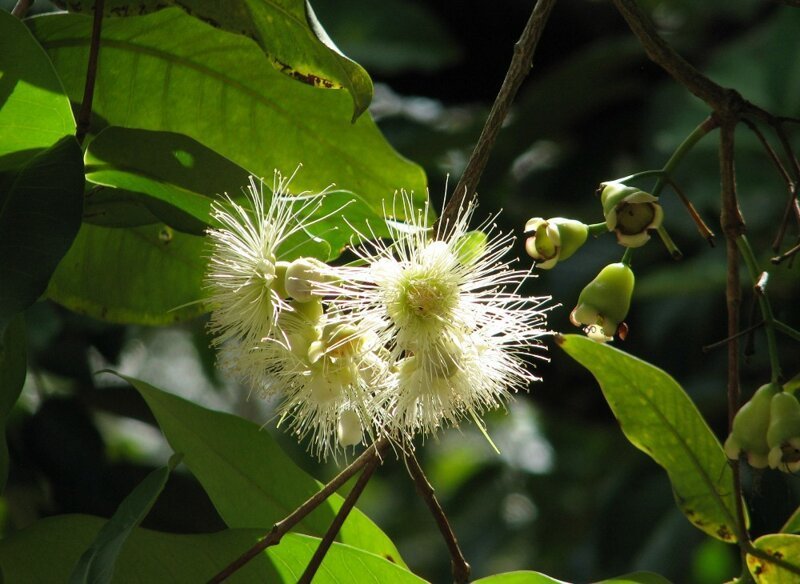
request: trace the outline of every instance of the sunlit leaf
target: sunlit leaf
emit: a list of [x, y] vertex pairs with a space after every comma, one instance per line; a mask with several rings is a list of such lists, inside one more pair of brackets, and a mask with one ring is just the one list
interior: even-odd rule
[[800, 581], [800, 535], [788, 534], [771, 534], [760, 537], [753, 543], [756, 548], [773, 557], [777, 561], [772, 561], [747, 553], [747, 562], [748, 568], [758, 584], [794, 584]]
[[114, 514], [102, 527], [86, 551], [82, 554], [70, 575], [69, 584], [104, 584], [111, 583], [118, 557], [129, 537], [147, 515], [166, 484], [169, 474], [179, 462], [181, 455], [175, 455], [167, 465], [154, 470], [124, 499]]
[[[253, 39], [264, 51], [273, 67], [294, 79], [318, 88], [336, 89], [345, 88], [350, 92], [353, 102], [353, 120], [362, 114], [370, 104], [373, 90], [372, 83], [366, 71], [357, 63], [345, 56], [333, 43], [318, 21], [309, 3], [304, 0], [227, 0], [223, 2], [212, 0], [106, 0], [103, 10], [107, 16], [137, 16], [177, 5], [199, 19], [221, 29]], [[90, 0], [55, 1], [55, 3], [71, 11], [89, 13], [93, 10], [94, 2]]]
[[800, 507], [798, 507], [787, 520], [781, 529], [782, 533], [796, 534], [800, 534]]
[[34, 303], [45, 290], [53, 272], [75, 238], [80, 225], [84, 182], [82, 152], [74, 136], [65, 136], [54, 145], [40, 152], [17, 168], [0, 172], [0, 333], [14, 315]]
[[558, 580], [541, 573], [532, 571], [514, 571], [490, 576], [473, 581], [473, 584], [569, 584], [561, 580]]
[[[498, 574], [475, 580], [472, 584], [568, 584], [568, 583], [534, 571], [516, 571], [506, 573]], [[637, 572], [601, 581], [596, 584], [670, 584], [670, 582], [660, 575], [648, 572]]]
[[126, 229], [106, 228], [84, 223], [70, 250], [59, 265], [47, 289], [47, 296], [76, 312], [112, 322], [158, 325], [181, 321], [204, 313], [202, 280], [206, 264], [207, 249], [203, 238], [178, 232], [161, 223]]
[[[133, 532], [119, 556], [114, 576], [114, 584], [132, 584], [170, 582], [206, 582], [253, 545], [265, 534], [260, 529], [233, 529], [211, 534], [182, 535], [163, 533], [137, 528]], [[104, 519], [85, 515], [62, 515], [41, 520], [21, 531], [0, 541], [0, 561], [6, 583], [49, 582], [67, 582], [73, 564], [104, 524]], [[314, 584], [340, 584], [358, 581], [415, 584], [425, 582], [405, 569], [373, 554], [334, 542], [314, 580]], [[280, 544], [255, 557], [226, 581], [232, 584], [258, 582], [295, 584], [319, 543], [319, 539], [291, 533], [284, 536]]]
[[0, 53], [0, 170], [18, 167], [38, 151], [51, 146], [64, 136], [75, 132], [75, 123], [67, 96], [46, 53], [19, 19], [0, 9], [0, 36], [3, 40], [3, 49]]
[[582, 336], [567, 335], [559, 338], [560, 347], [593, 374], [628, 440], [635, 446], [647, 454], [667, 471], [679, 507], [693, 524], [711, 536], [726, 542], [736, 542], [736, 510], [731, 469], [718, 441], [689, 397], [676, 381], [662, 370], [605, 344], [601, 344]]
[[[160, 390], [140, 380], [124, 377], [140, 392], [149, 405], [172, 448], [184, 454], [184, 462], [200, 482], [223, 519], [232, 528], [256, 527], [267, 530], [319, 490], [320, 484], [295, 465], [266, 432], [253, 423], [229, 414], [212, 411]], [[339, 534], [340, 541], [375, 554], [402, 565], [402, 560], [392, 541], [357, 508], [348, 517]], [[298, 531], [311, 535], [323, 536], [343, 500], [335, 494], [298, 525]]]
[[[338, 188], [362, 196], [378, 214], [382, 211], [382, 201], [401, 188], [415, 191], [419, 201], [426, 199], [423, 170], [396, 154], [367, 114], [350, 124], [350, 100], [345, 92], [321, 91], [294, 81], [270, 67], [264, 67], [264, 53], [251, 39], [212, 27], [174, 7], [143, 16], [105, 20], [94, 99], [92, 129], [94, 134], [107, 125], [176, 132], [190, 137], [256, 175], [271, 178], [274, 168], [290, 174], [300, 162], [306, 166], [295, 180], [295, 189], [319, 191], [334, 182]], [[55, 14], [28, 19], [29, 26], [50, 55], [72, 101], [79, 102], [82, 98], [92, 19], [81, 14]]]
[[[89, 145], [85, 154], [86, 179], [94, 184], [117, 188], [136, 194], [150, 213], [175, 229], [201, 236], [210, 222], [211, 202], [226, 193], [238, 199], [251, 176], [248, 171], [189, 137], [171, 132], [152, 131], [111, 126], [103, 130]], [[86, 212], [95, 215], [103, 212], [89, 197]]]
[[5, 428], [7, 418], [18, 398], [25, 382], [27, 368], [25, 322], [20, 313], [9, 324], [6, 328], [4, 334], [0, 335], [0, 493], [4, 489], [8, 473], [9, 459]]

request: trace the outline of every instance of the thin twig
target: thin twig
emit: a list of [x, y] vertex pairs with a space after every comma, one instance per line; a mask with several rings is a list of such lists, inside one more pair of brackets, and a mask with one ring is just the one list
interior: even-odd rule
[[756, 136], [786, 184], [789, 197], [783, 216], [772, 244], [772, 248], [776, 254], [779, 252], [792, 212], [792, 207], [794, 203], [796, 195], [796, 183], [792, 179], [779, 157], [767, 139], [757, 126], [750, 120], [744, 118], [742, 121]]
[[538, 0], [519, 39], [515, 45], [512, 59], [503, 82], [485, 123], [476, 145], [468, 161], [465, 169], [433, 231], [441, 238], [446, 237], [463, 205], [474, 195], [498, 134], [519, 88], [532, 67], [533, 57], [540, 38], [556, 0]]
[[715, 247], [715, 235], [699, 214], [694, 206], [682, 190], [673, 179], [668, 177], [667, 180], [669, 184], [678, 196], [686, 208], [695, 223], [700, 234], [708, 243], [711, 247]]
[[712, 350], [728, 344], [733, 340], [737, 339], [754, 331], [763, 326], [764, 322], [763, 320], [748, 326], [748, 327], [737, 332], [735, 336], [722, 339], [708, 345], [703, 346], [701, 350], [705, 353], [709, 352]]
[[381, 460], [376, 456], [369, 461], [355, 484], [344, 501], [339, 511], [321, 541], [297, 584], [310, 584], [313, 578], [347, 517], [363, 491]]
[[207, 584], [217, 584], [222, 582], [233, 574], [262, 552], [268, 547], [278, 544], [284, 535], [303, 519], [320, 505], [348, 480], [367, 464], [380, 457], [381, 452], [388, 446], [388, 440], [383, 437], [372, 444], [369, 448], [314, 495], [307, 500], [284, 519], [275, 524], [267, 535], [209, 580]]
[[16, 17], [20, 19], [24, 18], [31, 7], [34, 1], [35, 0], [18, 0], [11, 12], [12, 16]]
[[471, 569], [460, 548], [456, 537], [443, 510], [436, 497], [434, 489], [427, 478], [414, 454], [410, 453], [405, 455], [406, 466], [414, 483], [418, 493], [426, 503], [434, 518], [448, 548], [451, 558], [451, 567], [455, 584], [463, 584], [469, 581]]
[[104, 0], [95, 0], [92, 30], [83, 99], [81, 103], [81, 107], [77, 119], [77, 126], [76, 137], [79, 143], [82, 144], [90, 128], [93, 98], [96, 78], [103, 18]]
[[790, 258], [797, 254], [800, 250], [800, 242], [782, 254], [778, 256], [771, 258], [771, 262], [776, 265], [777, 265]]

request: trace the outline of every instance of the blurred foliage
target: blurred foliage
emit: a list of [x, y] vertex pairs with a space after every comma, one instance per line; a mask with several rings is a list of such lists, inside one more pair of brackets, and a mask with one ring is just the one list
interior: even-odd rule
[[[658, 572], [676, 583], [712, 584], [735, 576], [737, 552], [695, 530], [675, 507], [664, 471], [626, 441], [590, 374], [554, 348], [550, 362], [537, 364], [542, 380], [487, 423], [501, 454], [497, 455], [472, 425], [449, 431], [420, 449], [420, 457], [449, 515], [476, 578], [503, 571], [533, 569], [567, 581], [594, 581], [637, 569]], [[9, 476], [2, 507], [3, 532], [11, 534], [46, 516], [71, 513], [111, 516], [121, 501], [151, 470], [164, 464], [170, 452], [141, 396], [133, 388], [93, 374], [106, 366], [178, 391], [194, 402], [243, 415], [273, 433], [270, 404], [248, 399], [246, 390], [217, 375], [202, 318], [163, 329], [108, 324], [43, 301], [26, 310], [29, 372], [21, 398], [8, 418]], [[519, 233], [528, 216], [568, 216], [595, 223], [603, 218], [594, 192], [599, 182], [660, 166], [709, 111], [648, 61], [609, 2], [561, 0], [544, 34], [531, 75], [522, 89], [480, 185], [480, 216], [504, 209], [497, 221], [503, 229]], [[440, 207], [448, 178], [459, 177], [501, 81], [531, 2], [508, 0], [502, 7], [476, 0], [453, 3], [442, 0], [380, 2], [316, 0], [313, 8], [337, 45], [369, 71], [376, 86], [371, 112], [390, 144], [426, 170], [432, 200]], [[685, 257], [674, 263], [657, 239], [634, 255], [637, 285], [629, 318], [630, 336], [619, 347], [669, 372], [689, 393], [718, 437], [726, 435], [725, 349], [704, 352], [703, 347], [725, 337], [724, 244], [710, 249], [671, 192], [663, 196], [668, 228]], [[762, 0], [652, 2], [645, 2], [662, 32], [694, 65], [776, 115], [800, 117], [800, 11]], [[376, 473], [358, 506], [388, 534], [415, 573], [436, 583], [449, 580], [446, 549], [402, 465], [391, 461]], [[736, 154], [739, 193], [749, 235], [760, 259], [771, 257], [770, 244], [787, 196], [785, 186], [753, 135], [739, 127]], [[587, 245], [561, 267], [538, 275], [526, 291], [553, 296], [550, 326], [555, 331], [574, 332], [567, 317], [583, 285], [623, 252], [609, 235]], [[198, 534], [222, 529], [224, 522], [195, 478], [178, 466], [143, 526], [177, 533]], [[777, 531], [798, 505], [800, 490], [796, 477], [767, 472], [745, 477], [754, 535]], [[683, 162], [674, 178], [718, 235], [719, 183], [715, 133], [705, 138]], [[800, 323], [798, 268], [787, 261], [771, 273], [769, 291], [778, 319]], [[742, 369], [744, 398], [769, 377], [764, 337], [757, 333]], [[277, 161], [254, 160], [244, 136], [231, 136], [220, 126], [210, 146], [267, 170]], [[292, 438], [276, 432], [275, 439], [301, 467], [323, 481], [337, 472], [333, 464], [317, 465]], [[780, 342], [787, 377], [797, 373], [797, 345]], [[236, 550], [252, 535], [238, 529], [220, 544]], [[74, 518], [82, 543], [92, 541], [90, 519]], [[743, 277], [743, 316], [746, 325], [754, 295]], [[323, 186], [333, 180], [310, 169], [309, 187]], [[353, 105], [346, 96], [335, 96], [330, 103], [347, 112]], [[142, 535], [138, 548], [143, 555], [159, 543]], [[369, 183], [358, 168], [347, 175], [352, 184]], [[207, 548], [218, 546], [211, 536], [190, 535]], [[418, 190], [424, 183], [417, 173], [402, 166]], [[52, 528], [73, 537], [72, 526]], [[175, 131], [175, 119], [161, 128]], [[517, 251], [528, 266], [520, 240]], [[78, 87], [66, 88], [74, 100]]]

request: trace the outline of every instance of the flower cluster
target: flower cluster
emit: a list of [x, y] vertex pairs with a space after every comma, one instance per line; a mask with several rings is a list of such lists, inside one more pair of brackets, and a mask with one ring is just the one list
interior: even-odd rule
[[[434, 232], [429, 206], [416, 209], [407, 193], [398, 194], [386, 223], [393, 240], [389, 243], [362, 235], [353, 250], [359, 259], [354, 265], [333, 267], [309, 257], [281, 262], [285, 242], [308, 225], [324, 195], [290, 196], [287, 181], [277, 174], [271, 199], [264, 203], [264, 194], [253, 182], [248, 190], [249, 210], [228, 199], [214, 207], [213, 215], [220, 227], [210, 230], [211, 254], [207, 282], [212, 312], [210, 327], [220, 345], [220, 364], [253, 387], [259, 396], [280, 398], [279, 417], [300, 439], [310, 435], [310, 448], [323, 459], [339, 449], [385, 435], [401, 449], [412, 448], [412, 439], [471, 418], [482, 428], [481, 414], [504, 404], [510, 395], [535, 380], [524, 359], [540, 355], [547, 299], [524, 297], [517, 291], [530, 272], [514, 269], [502, 259], [514, 241], [508, 234], [497, 233], [489, 221], [469, 232], [475, 204], [467, 203], [452, 224]], [[399, 215], [406, 219], [401, 223], [393, 219]]]
[[744, 455], [751, 467], [761, 469], [768, 467], [790, 473], [794, 473], [800, 470], [800, 403], [793, 394], [783, 391], [778, 383], [769, 383], [760, 387], [749, 401], [740, 408], [734, 419], [731, 432], [724, 445], [725, 452], [729, 459], [735, 460]]

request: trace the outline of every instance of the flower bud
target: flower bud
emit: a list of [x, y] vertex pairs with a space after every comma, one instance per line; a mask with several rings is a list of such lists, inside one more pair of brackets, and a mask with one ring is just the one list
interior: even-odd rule
[[471, 265], [484, 254], [487, 246], [488, 236], [484, 233], [480, 231], [470, 231], [459, 237], [455, 244], [454, 251], [459, 262], [463, 265]]
[[634, 275], [630, 267], [622, 263], [613, 263], [603, 268], [596, 278], [589, 283], [580, 294], [577, 305], [570, 314], [570, 320], [576, 326], [586, 325], [584, 330], [590, 338], [602, 342], [610, 341], [621, 325], [628, 312], [634, 285]]
[[289, 296], [300, 302], [307, 302], [319, 297], [316, 285], [324, 283], [328, 281], [329, 267], [325, 263], [310, 257], [304, 257], [294, 260], [288, 267], [285, 274], [285, 289]]
[[615, 231], [619, 243], [624, 246], [633, 248], [643, 246], [650, 238], [648, 230], [660, 228], [663, 218], [663, 211], [656, 196], [614, 181], [601, 183], [601, 202], [603, 206], [603, 211], [609, 231]]
[[771, 401], [770, 421], [767, 433], [767, 442], [770, 448], [768, 456], [768, 461], [771, 468], [793, 473], [800, 469], [800, 403], [795, 396], [785, 392], [775, 394]]
[[357, 413], [352, 410], [345, 410], [341, 415], [338, 422], [337, 435], [340, 445], [344, 447], [353, 446], [362, 441], [363, 433], [360, 420]]
[[526, 251], [537, 263], [537, 267], [541, 269], [549, 269], [555, 266], [557, 262], [565, 260], [575, 253], [586, 241], [588, 233], [586, 225], [578, 221], [558, 217], [547, 220], [540, 218], [532, 218], [525, 224], [525, 233], [533, 233], [533, 235], [527, 238], [525, 245]]
[[748, 463], [754, 468], [765, 468], [768, 463], [768, 456], [770, 449], [767, 439], [767, 433], [770, 422], [771, 403], [774, 396], [780, 392], [780, 385], [770, 383], [762, 386], [756, 391], [750, 400], [740, 408], [734, 419], [731, 432], [724, 444], [724, 450], [727, 457], [732, 460], [737, 460], [743, 452], [746, 456]]

